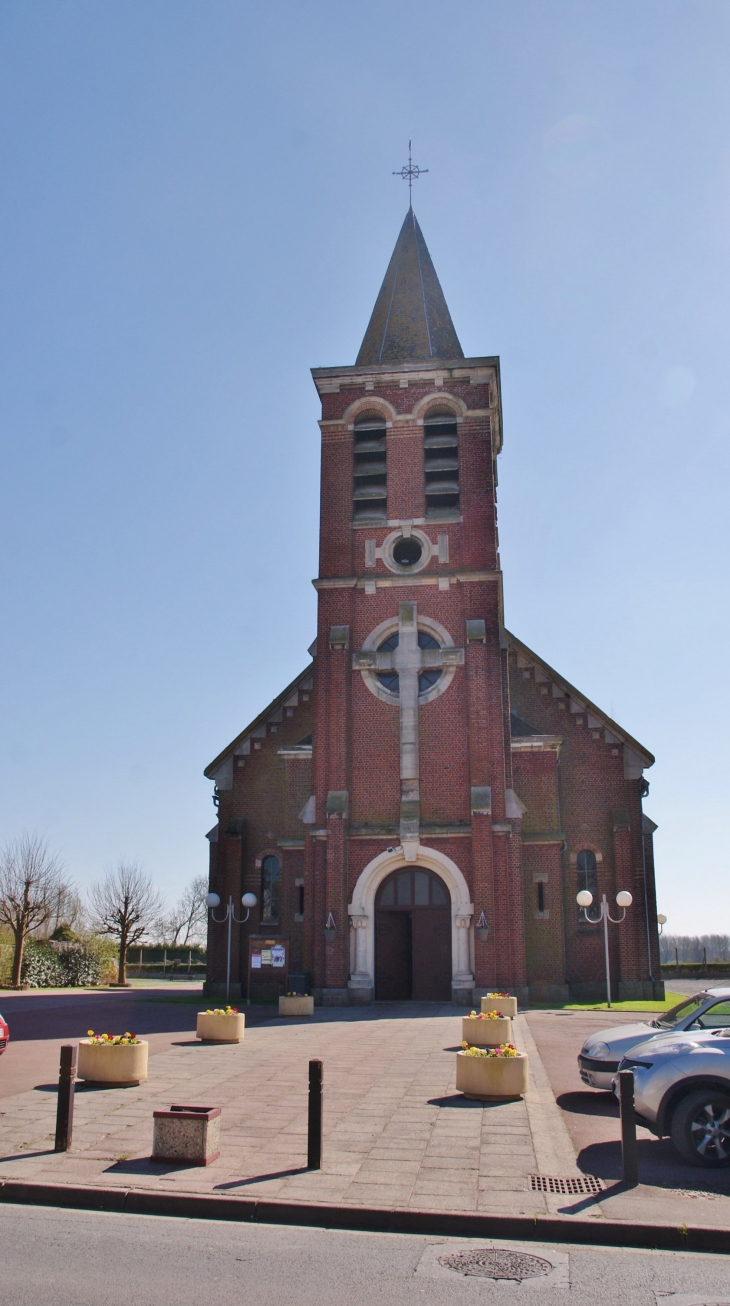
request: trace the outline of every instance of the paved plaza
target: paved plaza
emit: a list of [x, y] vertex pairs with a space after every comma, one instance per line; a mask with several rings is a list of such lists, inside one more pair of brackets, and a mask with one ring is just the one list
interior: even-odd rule
[[[105, 1089], [77, 1085], [73, 1146], [68, 1154], [53, 1153], [56, 1093], [50, 1084], [0, 1102], [0, 1179], [98, 1185], [311, 1202], [507, 1215], [570, 1214], [577, 1218], [730, 1223], [730, 1197], [722, 1196], [702, 1207], [646, 1188], [588, 1199], [533, 1190], [531, 1175], [580, 1178], [576, 1155], [524, 1016], [515, 1021], [515, 1042], [530, 1055], [530, 1090], [524, 1100], [483, 1103], [465, 1100], [455, 1089], [455, 1052], [461, 1037], [460, 1015], [450, 1006], [408, 1003], [349, 1009], [318, 1009], [310, 1021], [272, 1019], [249, 1029], [241, 1045], [201, 1045], [191, 1033], [180, 1033], [174, 1045], [150, 1058], [149, 1078], [138, 1087]], [[222, 1107], [221, 1157], [207, 1169], [151, 1163], [152, 1111], [173, 1103]], [[324, 1061], [324, 1157], [321, 1171], [306, 1171], [307, 1082], [310, 1057]]]

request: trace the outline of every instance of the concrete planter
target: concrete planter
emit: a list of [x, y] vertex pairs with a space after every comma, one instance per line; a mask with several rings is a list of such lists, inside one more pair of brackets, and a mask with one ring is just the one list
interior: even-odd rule
[[221, 1108], [215, 1107], [172, 1105], [169, 1110], [154, 1110], [153, 1115], [153, 1161], [205, 1166], [218, 1159], [220, 1154], [219, 1145]]
[[279, 996], [279, 1016], [294, 1017], [307, 1017], [313, 1015], [314, 1005], [314, 1000], [312, 995], [308, 996], [298, 995], [293, 997], [289, 996]]
[[526, 1093], [528, 1086], [528, 1057], [521, 1053], [514, 1057], [471, 1057], [460, 1051], [456, 1055], [456, 1088], [467, 1097], [479, 1099], [519, 1097]]
[[480, 1019], [476, 1017], [463, 1017], [462, 1022], [462, 1041], [466, 1041], [470, 1046], [489, 1047], [512, 1042], [512, 1023], [509, 1017], [493, 1019]]
[[148, 1056], [148, 1044], [145, 1040], [134, 1044], [119, 1045], [94, 1043], [87, 1039], [79, 1040], [78, 1052], [77, 1077], [88, 1082], [122, 1086], [135, 1085], [147, 1078]]
[[504, 1016], [512, 1018], [516, 1017], [518, 1013], [517, 998], [512, 996], [496, 998], [481, 997], [481, 1013], [488, 1013], [494, 1010], [500, 1011]]
[[219, 1015], [201, 1012], [197, 1013], [196, 1036], [203, 1041], [227, 1043], [237, 1043], [243, 1040], [245, 1031], [245, 1015], [241, 1012]]

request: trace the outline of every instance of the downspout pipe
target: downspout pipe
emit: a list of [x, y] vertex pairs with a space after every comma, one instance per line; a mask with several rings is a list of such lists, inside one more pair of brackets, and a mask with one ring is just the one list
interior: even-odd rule
[[642, 855], [643, 884], [645, 908], [645, 916], [647, 941], [649, 977], [653, 984], [657, 983], [653, 973], [652, 964], [651, 931], [649, 916], [648, 893], [646, 858], [645, 842], [644, 819], [641, 790], [639, 796], [641, 849]]
[[[560, 847], [561, 895], [563, 910], [562, 946], [563, 956], [564, 982], [569, 987], [567, 954], [566, 931], [567, 927], [565, 893], [565, 870], [564, 855], [567, 848], [567, 841], [563, 840]], [[561, 793], [561, 773], [560, 769], [561, 763], [560, 755], [558, 752], [557, 763], [557, 794], [558, 816], [558, 829], [562, 832]]]

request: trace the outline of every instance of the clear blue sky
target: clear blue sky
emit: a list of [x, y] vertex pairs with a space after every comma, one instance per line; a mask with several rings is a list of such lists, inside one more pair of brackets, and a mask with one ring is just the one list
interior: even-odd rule
[[318, 500], [318, 412], [309, 367], [353, 362], [407, 205], [407, 187], [390, 173], [405, 161], [409, 134], [423, 168], [413, 201], [466, 353], [501, 355], [506, 433], [500, 471], [500, 528], [508, 626], [657, 754], [646, 811], [657, 821], [659, 903], [673, 931], [730, 931], [728, 848], [728, 440], [730, 433], [730, 7], [725, 0], [462, 0], [459, 4], [417, 0], [107, 0], [6, 0], [0, 9], [1, 579], [0, 836], [28, 828], [46, 832], [82, 888], [121, 855], [139, 858], [171, 897], [205, 864], [214, 810], [202, 767], [303, 667], [314, 630]]

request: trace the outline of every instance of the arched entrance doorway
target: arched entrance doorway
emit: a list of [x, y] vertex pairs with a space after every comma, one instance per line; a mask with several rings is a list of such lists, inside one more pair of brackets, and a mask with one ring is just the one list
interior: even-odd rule
[[443, 880], [433, 872], [417, 866], [393, 872], [378, 888], [375, 907], [375, 1000], [396, 1000], [451, 1001], [452, 964], [451, 941], [452, 932], [450, 894]]

